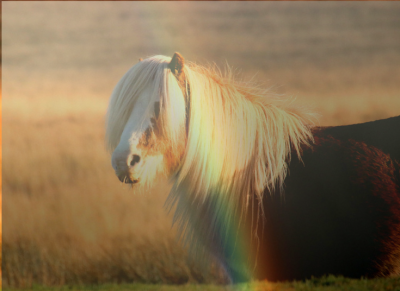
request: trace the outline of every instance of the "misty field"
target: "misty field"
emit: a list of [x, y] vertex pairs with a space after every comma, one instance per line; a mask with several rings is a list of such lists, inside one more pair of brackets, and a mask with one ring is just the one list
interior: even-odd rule
[[[115, 176], [104, 143], [104, 125], [108, 98], [119, 79], [139, 58], [159, 54], [171, 56], [177, 50], [188, 60], [205, 65], [214, 63], [223, 68], [226, 62], [235, 69], [238, 79], [253, 79], [274, 93], [296, 97], [297, 105], [309, 107], [319, 115], [318, 125], [335, 125], [357, 123], [400, 115], [400, 3], [383, 2], [349, 3], [270, 3], [266, 2], [238, 3], [198, 3], [70, 2], [3, 2], [2, 7], [2, 170], [3, 209], [2, 257], [3, 287], [8, 288], [30, 287], [34, 285], [57, 286], [80, 284], [146, 283], [181, 284], [224, 284], [228, 280], [217, 264], [201, 265], [189, 258], [185, 249], [176, 239], [176, 229], [171, 227], [172, 217], [163, 207], [170, 185], [164, 180], [150, 189], [137, 189], [121, 184]], [[287, 285], [269, 285], [256, 290], [307, 290], [307, 284], [301, 286], [294, 282]], [[394, 290], [400, 285], [399, 281], [389, 280], [382, 282]], [[360, 284], [371, 286], [377, 282], [364, 280]], [[223, 290], [221, 286], [210, 285], [211, 290]]]

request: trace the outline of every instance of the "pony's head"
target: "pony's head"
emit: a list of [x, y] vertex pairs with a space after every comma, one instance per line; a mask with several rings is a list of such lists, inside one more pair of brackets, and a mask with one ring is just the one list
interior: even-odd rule
[[172, 59], [164, 56], [156, 56], [140, 61], [125, 74], [114, 89], [109, 103], [106, 136], [109, 149], [113, 150], [112, 165], [119, 179], [126, 183], [149, 184], [160, 172], [175, 178], [175, 186], [185, 184], [186, 190], [196, 196], [207, 196], [218, 188], [218, 192], [240, 192], [240, 194], [228, 194], [236, 199], [249, 193], [260, 195], [266, 188], [271, 189], [281, 186], [286, 175], [287, 162], [293, 150], [300, 156], [301, 144], [307, 144], [312, 137], [308, 126], [311, 115], [288, 102], [254, 86], [236, 82], [230, 75], [223, 77], [218, 71], [201, 67], [192, 63], [186, 64], [180, 53], [175, 53]]
[[169, 176], [177, 170], [185, 148], [186, 140], [186, 121], [187, 117], [186, 102], [185, 72], [183, 57], [177, 52], [172, 59], [162, 56], [156, 56], [140, 61], [126, 73], [116, 86], [112, 94], [108, 110], [108, 115], [106, 136], [109, 149], [113, 150], [112, 159], [112, 165], [120, 181], [133, 184], [149, 184], [160, 172]]

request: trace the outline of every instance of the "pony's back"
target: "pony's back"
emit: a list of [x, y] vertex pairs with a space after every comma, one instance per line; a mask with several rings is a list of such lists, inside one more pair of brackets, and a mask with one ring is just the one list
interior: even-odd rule
[[358, 124], [330, 127], [322, 127], [317, 129], [321, 132], [318, 134], [327, 136], [330, 135], [340, 140], [347, 140], [352, 139], [356, 141], [364, 142], [369, 145], [377, 148], [390, 155], [395, 160], [400, 161], [400, 116]]
[[[289, 173], [286, 179], [283, 196], [278, 193], [271, 195], [267, 191], [263, 197], [264, 216], [260, 247], [258, 277], [270, 280], [288, 280], [301, 279], [328, 274], [342, 275], [348, 277], [368, 277], [400, 275], [400, 170], [399, 163], [391, 157], [399, 154], [400, 142], [397, 147], [387, 145], [384, 141], [373, 137], [375, 128], [398, 122], [400, 118], [394, 118], [390, 120], [344, 127], [320, 128], [314, 131], [314, 145], [312, 149], [305, 146], [301, 162], [295, 155], [289, 165]], [[367, 143], [367, 140], [388, 151], [393, 150], [389, 153]], [[376, 132], [377, 136], [385, 137], [385, 132]], [[358, 132], [357, 129], [370, 129], [370, 132]]]

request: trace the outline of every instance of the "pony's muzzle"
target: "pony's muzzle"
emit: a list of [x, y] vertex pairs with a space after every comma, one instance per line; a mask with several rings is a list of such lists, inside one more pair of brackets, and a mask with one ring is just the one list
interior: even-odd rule
[[119, 180], [124, 183], [133, 184], [137, 183], [141, 180], [138, 178], [133, 178], [130, 171], [130, 167], [124, 167], [124, 169], [120, 169], [117, 165], [117, 168], [115, 172]]
[[141, 180], [138, 178], [132, 176], [134, 176], [132, 172], [133, 172], [134, 168], [136, 168], [141, 160], [140, 156], [136, 154], [131, 154], [131, 156], [128, 152], [120, 153], [117, 152], [113, 154], [112, 163], [112, 165], [115, 171], [115, 173], [119, 180], [124, 183], [134, 184], [139, 182]]

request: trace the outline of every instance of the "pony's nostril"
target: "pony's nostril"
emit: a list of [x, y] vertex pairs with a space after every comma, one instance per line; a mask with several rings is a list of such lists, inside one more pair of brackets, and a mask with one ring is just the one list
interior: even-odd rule
[[138, 155], [133, 155], [132, 159], [130, 163], [131, 168], [133, 166], [140, 161], [140, 156]]

